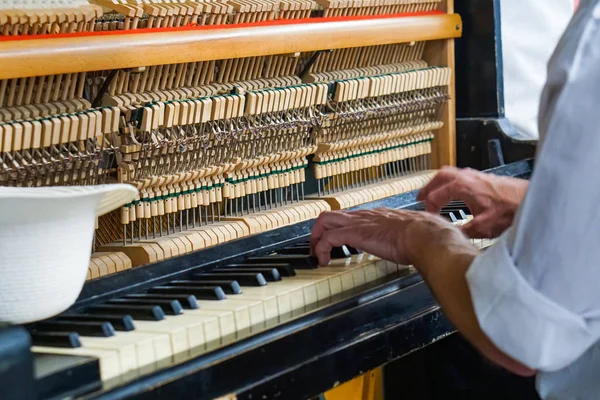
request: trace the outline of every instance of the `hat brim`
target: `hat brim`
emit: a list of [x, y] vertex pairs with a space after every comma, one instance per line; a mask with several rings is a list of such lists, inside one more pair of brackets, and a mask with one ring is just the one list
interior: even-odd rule
[[94, 196], [100, 196], [100, 200], [97, 205], [96, 210], [96, 216], [98, 217], [133, 201], [138, 196], [138, 190], [133, 186], [126, 184], [104, 184], [102, 185], [80, 186], [67, 186], [45, 187], [30, 188], [16, 187], [0, 187], [0, 200], [5, 199], [53, 199], [85, 197]]

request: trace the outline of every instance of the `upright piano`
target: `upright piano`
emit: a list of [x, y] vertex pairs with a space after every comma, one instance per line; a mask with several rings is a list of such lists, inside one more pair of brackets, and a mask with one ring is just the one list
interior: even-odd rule
[[[397, 265], [345, 245], [333, 250], [331, 265], [319, 268], [309, 251], [308, 240], [314, 219], [323, 211], [382, 207], [422, 210], [415, 193], [444, 165], [471, 166], [497, 174], [527, 178], [531, 172], [534, 145], [515, 144], [507, 134], [511, 125], [503, 116], [498, 1], [466, 1], [454, 7], [453, 0], [213, 0], [195, 1], [72, 0], [60, 4], [39, 0], [19, 5], [0, 5], [0, 186], [85, 185], [116, 182], [133, 184], [141, 193], [134, 202], [98, 219], [87, 281], [76, 303], [66, 313], [28, 325], [0, 327], [0, 385], [3, 399], [83, 398], [87, 399], [168, 398], [307, 399], [441, 339], [455, 332], [413, 267]], [[441, 213], [454, 224], [467, 223], [472, 216], [464, 203], [450, 202]], [[493, 241], [474, 240], [483, 249]]]

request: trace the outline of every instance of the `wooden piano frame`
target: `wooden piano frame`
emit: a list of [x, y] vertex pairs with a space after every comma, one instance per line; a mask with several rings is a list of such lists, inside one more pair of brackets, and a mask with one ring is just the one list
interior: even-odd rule
[[[126, 34], [119, 31], [49, 35], [42, 38], [8, 37], [0, 40], [0, 80], [46, 75], [130, 68], [146, 66], [281, 54], [418, 41], [428, 41], [426, 48], [424, 60], [432, 65], [454, 68], [454, 38], [461, 37], [462, 25], [460, 16], [454, 13], [454, 0], [443, 0], [444, 10], [416, 15], [349, 17], [277, 21], [240, 25], [188, 27], [176, 29], [139, 29]], [[433, 167], [456, 164], [454, 78], [450, 87], [450, 99], [442, 111], [444, 126], [438, 133], [434, 142]]]
[[[90, 394], [85, 398], [174, 398], [180, 395], [190, 398], [212, 399], [228, 393], [236, 393], [239, 399], [273, 398], [277, 396], [287, 399], [314, 396], [353, 378], [451, 334], [453, 330], [419, 276], [410, 274], [347, 296], [343, 301], [185, 362], [137, 379], [127, 385]], [[454, 0], [444, 0], [441, 11], [414, 15], [315, 19], [221, 27], [182, 28], [177, 30], [145, 29], [129, 33], [101, 33], [55, 35], [43, 38], [0, 39], [0, 79], [7, 79], [76, 72], [131, 68], [143, 66], [312, 51], [361, 46], [426, 41], [425, 61], [432, 65], [455, 68], [454, 39], [462, 35], [462, 19], [454, 10]], [[206, 269], [250, 255], [263, 253], [308, 237], [313, 221], [300, 223], [92, 281], [86, 284], [74, 309], [185, 275], [192, 270]], [[443, 127], [434, 140], [433, 167], [456, 164], [456, 122], [454, 80], [453, 74], [449, 100], [442, 110]], [[36, 387], [43, 393], [50, 394], [55, 389], [23, 374], [17, 386], [0, 372], [0, 384], [16, 388], [19, 398], [30, 398], [21, 388]], [[416, 205], [416, 192], [406, 194], [363, 205], [357, 208], [391, 207], [408, 209]], [[531, 170], [531, 162], [523, 161], [515, 164], [498, 168], [493, 173], [525, 177]], [[63, 372], [66, 380], [70, 376], [68, 370]]]

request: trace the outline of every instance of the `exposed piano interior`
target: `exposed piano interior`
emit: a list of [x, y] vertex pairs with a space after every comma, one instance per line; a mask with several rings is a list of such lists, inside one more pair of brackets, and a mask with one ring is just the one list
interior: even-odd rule
[[[351, 248], [336, 248], [333, 263], [318, 268], [306, 245], [313, 221], [323, 210], [385, 207], [419, 209], [415, 193], [442, 165], [471, 162], [464, 151], [488, 152], [482, 135], [454, 117], [454, 104], [463, 94], [454, 88], [472, 49], [454, 54], [454, 38], [461, 36], [462, 23], [450, 0], [371, 2], [298, 1], [114, 2], [73, 0], [67, 8], [40, 11], [35, 5], [23, 12], [0, 9], [0, 186], [41, 186], [126, 182], [138, 187], [141, 196], [135, 202], [99, 220], [87, 282], [72, 309], [46, 321], [0, 331], [0, 356], [9, 355], [24, 373], [0, 372], [5, 398], [213, 398], [233, 392], [240, 399], [273, 398], [308, 398], [453, 333], [420, 277], [411, 268], [392, 264]], [[490, 173], [527, 177], [533, 162], [521, 161], [491, 169]], [[451, 203], [442, 214], [455, 224], [467, 223], [471, 213], [462, 203]], [[515, 161], [511, 151], [505, 147], [505, 159]], [[484, 117], [496, 121], [502, 113]], [[491, 241], [476, 241], [484, 249]], [[3, 352], [13, 342], [14, 353]]]

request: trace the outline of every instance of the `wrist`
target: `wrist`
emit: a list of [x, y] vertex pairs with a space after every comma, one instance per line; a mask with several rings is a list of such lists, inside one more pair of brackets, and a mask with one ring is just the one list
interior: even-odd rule
[[402, 248], [409, 249], [408, 257], [411, 264], [425, 277], [444, 267], [453, 268], [454, 265], [469, 265], [479, 253], [479, 251], [468, 238], [463, 235], [457, 228], [444, 222], [435, 219], [428, 223], [422, 223], [414, 224], [411, 228], [407, 230], [407, 242], [402, 246], [397, 247]]
[[459, 245], [451, 245], [432, 249], [430, 256], [423, 259], [419, 266], [414, 265], [428, 283], [433, 280], [445, 281], [444, 276], [448, 273], [458, 273], [462, 274], [466, 272], [479, 253], [477, 249], [471, 246]]
[[414, 266], [421, 274], [426, 281], [440, 277], [441, 278], [450, 269], [455, 271], [464, 269], [465, 273], [475, 258], [479, 254], [479, 250], [468, 240], [460, 241], [452, 240], [454, 241], [441, 242], [433, 245], [425, 252], [415, 260]]

